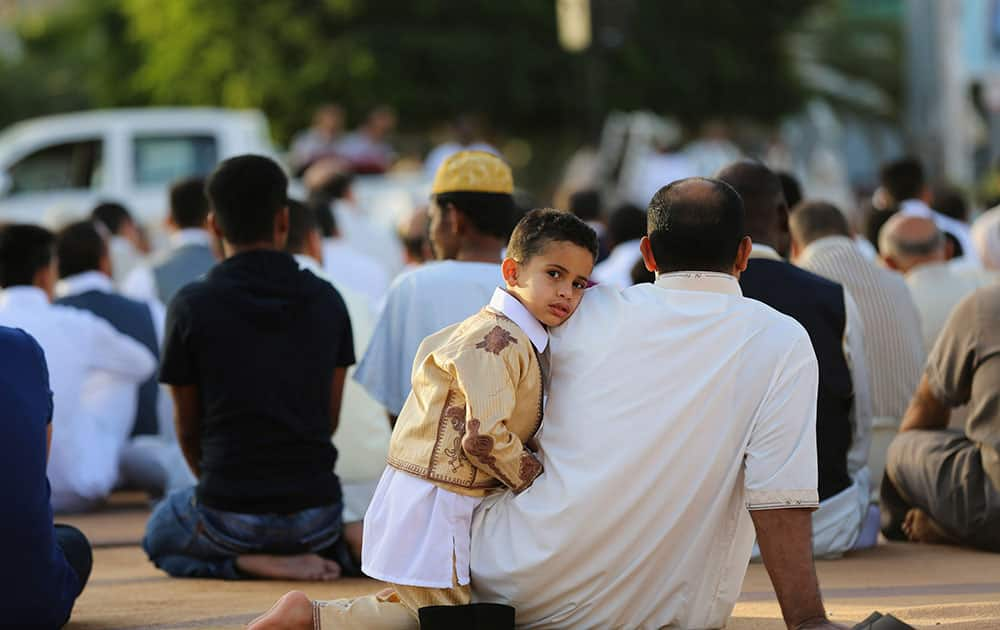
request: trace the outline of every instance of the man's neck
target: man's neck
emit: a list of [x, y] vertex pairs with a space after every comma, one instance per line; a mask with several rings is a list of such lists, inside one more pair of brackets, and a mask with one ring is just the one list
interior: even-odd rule
[[504, 245], [499, 239], [485, 239], [469, 242], [458, 251], [455, 260], [466, 262], [478, 262], [498, 264], [502, 261], [501, 254]]
[[252, 251], [279, 251], [279, 248], [272, 242], [265, 241], [253, 243], [239, 244], [234, 244], [227, 241], [223, 241], [223, 249], [225, 258], [230, 258], [236, 255]]

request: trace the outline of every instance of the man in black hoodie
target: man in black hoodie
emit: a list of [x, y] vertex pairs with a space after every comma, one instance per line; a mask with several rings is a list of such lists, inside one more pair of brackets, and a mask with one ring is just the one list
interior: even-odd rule
[[175, 402], [177, 433], [185, 456], [198, 481], [197, 487], [172, 494], [156, 508], [147, 526], [143, 547], [154, 564], [175, 577], [257, 578], [331, 580], [354, 569], [342, 537], [341, 488], [333, 471], [337, 453], [330, 440], [337, 423], [346, 368], [355, 362], [350, 322], [343, 300], [330, 284], [299, 268], [292, 256], [282, 251], [288, 234], [287, 179], [277, 164], [266, 157], [247, 155], [225, 160], [213, 174], [205, 187], [212, 206], [211, 227], [223, 244], [225, 258], [205, 278], [182, 289], [172, 301], [168, 313], [160, 380], [169, 385]]

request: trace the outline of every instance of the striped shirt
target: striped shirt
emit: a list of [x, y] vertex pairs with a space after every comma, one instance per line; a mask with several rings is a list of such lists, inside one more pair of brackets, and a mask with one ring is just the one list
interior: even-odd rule
[[808, 246], [795, 262], [799, 266], [843, 285], [855, 300], [863, 322], [865, 355], [871, 381], [873, 416], [901, 419], [920, 381], [925, 355], [920, 318], [912, 297], [901, 275], [875, 266], [863, 256], [848, 237], [833, 236], [819, 239]]

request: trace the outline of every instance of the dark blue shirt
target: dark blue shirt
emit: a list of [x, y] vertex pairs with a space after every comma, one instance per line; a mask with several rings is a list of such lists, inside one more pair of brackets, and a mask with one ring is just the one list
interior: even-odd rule
[[77, 576], [56, 544], [49, 484], [46, 475], [47, 451], [46, 431], [52, 417], [53, 407], [46, 362], [42, 349], [32, 337], [20, 329], [0, 327], [0, 503], [4, 510], [4, 517], [0, 520], [0, 602], [3, 617], [0, 623], [14, 627], [59, 627], [65, 622], [81, 589]]

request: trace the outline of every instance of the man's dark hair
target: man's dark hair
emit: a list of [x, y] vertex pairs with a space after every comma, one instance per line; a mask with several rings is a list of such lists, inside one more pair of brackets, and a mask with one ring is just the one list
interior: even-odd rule
[[793, 236], [800, 245], [804, 247], [821, 238], [832, 236], [850, 236], [850, 230], [846, 216], [833, 204], [823, 201], [807, 201], [799, 204], [792, 213], [790, 223]]
[[449, 192], [436, 195], [435, 199], [439, 207], [443, 210], [450, 204], [465, 216], [480, 233], [502, 240], [508, 240], [519, 216], [518, 210], [511, 195], [500, 193], [466, 192]]
[[780, 171], [776, 173], [779, 178], [787, 206], [791, 209], [798, 204], [803, 198], [801, 186], [797, 178], [789, 172]]
[[919, 198], [925, 186], [924, 171], [919, 159], [907, 157], [887, 163], [880, 169], [880, 183], [895, 204], [906, 200]]
[[516, 225], [510, 238], [507, 249], [507, 255], [520, 263], [526, 263], [533, 257], [541, 253], [548, 244], [555, 242], [568, 242], [579, 246], [589, 251], [596, 261], [598, 251], [598, 240], [595, 231], [583, 221], [572, 213], [551, 209], [536, 209], [527, 213]]
[[344, 198], [350, 190], [355, 176], [351, 173], [347, 172], [339, 172], [331, 175], [324, 180], [311, 194], [311, 198], [317, 199], [322, 198], [328, 203], [335, 200]]
[[680, 271], [716, 271], [730, 273], [736, 260], [741, 240], [747, 235], [743, 203], [738, 193], [729, 185], [717, 179], [695, 177], [676, 181], [660, 189], [653, 197], [648, 207], [648, 233], [653, 256], [661, 273]]
[[295, 199], [288, 199], [289, 215], [289, 230], [285, 250], [292, 254], [304, 252], [307, 239], [310, 233], [319, 229], [316, 213], [307, 204]]
[[77, 274], [100, 269], [101, 258], [107, 254], [107, 244], [93, 221], [81, 221], [68, 225], [56, 234], [56, 250], [60, 279]]
[[865, 215], [864, 224], [865, 237], [876, 249], [880, 253], [878, 241], [881, 230], [884, 225], [897, 211], [895, 208], [889, 209], [877, 209], [872, 207]]
[[275, 216], [287, 206], [287, 177], [278, 165], [270, 158], [258, 155], [242, 155], [223, 161], [210, 176], [206, 189], [218, 225], [225, 239], [234, 244], [244, 244], [272, 240]]
[[170, 216], [174, 224], [179, 228], [202, 228], [209, 213], [209, 204], [205, 189], [206, 185], [204, 179], [199, 177], [192, 177], [177, 181], [171, 187], [169, 192]]
[[609, 217], [607, 228], [607, 232], [610, 248], [621, 244], [641, 238], [646, 235], [647, 225], [647, 216], [643, 210], [631, 204], [622, 204]]
[[779, 177], [762, 163], [749, 160], [741, 160], [725, 167], [718, 173], [717, 178], [732, 187], [742, 199], [745, 215], [746, 229], [754, 242], [778, 248], [783, 232], [782, 227], [779, 223], [782, 211], [787, 211], [787, 204]]
[[18, 224], [0, 225], [0, 288], [25, 285], [33, 286], [35, 274], [50, 264], [54, 255], [55, 236], [49, 231], [36, 225]]
[[91, 218], [105, 226], [112, 235], [118, 235], [126, 224], [134, 222], [133, 218], [127, 209], [121, 204], [114, 202], [101, 202], [91, 211]]
[[936, 187], [933, 191], [933, 199], [930, 205], [935, 210], [940, 213], [960, 221], [964, 222], [968, 221], [968, 206], [964, 197], [961, 191], [955, 188], [948, 186]]
[[602, 214], [601, 207], [601, 197], [599, 191], [595, 190], [582, 190], [572, 194], [569, 199], [569, 211], [579, 218], [584, 221], [592, 221], [599, 220]]

